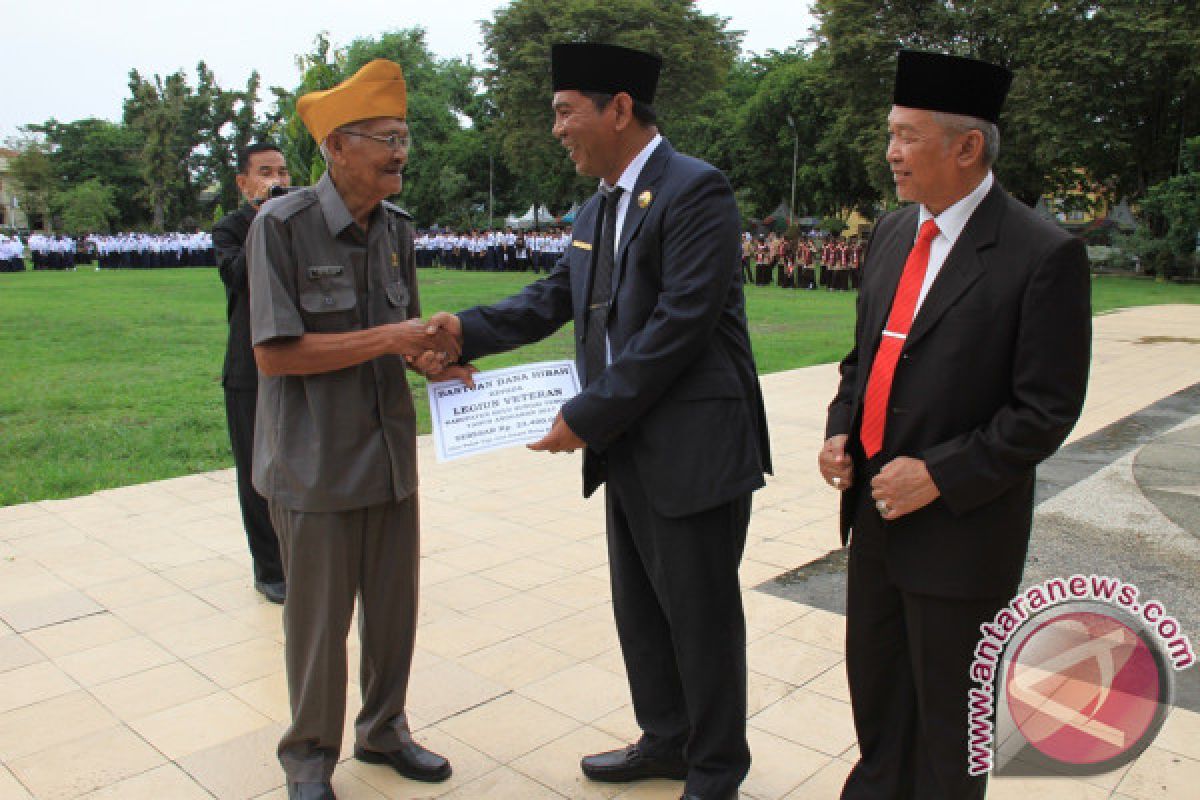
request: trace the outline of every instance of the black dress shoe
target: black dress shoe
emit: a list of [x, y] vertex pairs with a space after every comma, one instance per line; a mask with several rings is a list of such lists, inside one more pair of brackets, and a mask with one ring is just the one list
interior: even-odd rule
[[620, 783], [656, 778], [683, 780], [687, 775], [687, 766], [681, 757], [671, 758], [656, 758], [645, 755], [635, 743], [624, 748], [584, 757], [581, 762], [582, 772], [589, 778], [596, 781]]
[[414, 742], [408, 742], [395, 751], [379, 752], [356, 746], [354, 752], [355, 758], [366, 763], [391, 765], [402, 776], [415, 780], [426, 782], [440, 782], [449, 778], [453, 772], [448, 760]]
[[276, 604], [284, 604], [286, 596], [286, 583], [282, 581], [278, 582], [265, 582], [256, 580], [254, 585], [256, 590], [260, 592], [270, 602]]
[[327, 782], [299, 782], [287, 781], [288, 800], [336, 800], [331, 784]]

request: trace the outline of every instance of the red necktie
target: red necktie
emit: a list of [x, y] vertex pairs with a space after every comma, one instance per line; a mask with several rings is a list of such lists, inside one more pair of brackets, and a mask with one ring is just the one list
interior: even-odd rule
[[866, 457], [872, 458], [882, 449], [889, 397], [896, 365], [913, 321], [916, 305], [927, 270], [932, 241], [940, 231], [932, 218], [921, 226], [917, 240], [906, 260], [894, 298], [891, 310], [872, 367], [866, 390], [860, 436]]

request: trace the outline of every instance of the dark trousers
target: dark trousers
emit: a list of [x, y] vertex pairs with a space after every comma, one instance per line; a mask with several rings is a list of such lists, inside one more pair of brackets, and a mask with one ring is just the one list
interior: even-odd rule
[[239, 502], [252, 560], [255, 580], [266, 583], [282, 582], [284, 578], [277, 535], [271, 521], [267, 502], [252, 486], [252, 460], [256, 402], [256, 390], [225, 389], [227, 418], [231, 445], [235, 462]]
[[678, 757], [681, 753], [688, 764], [687, 792], [721, 798], [734, 793], [749, 769], [751, 759], [746, 739], [746, 637], [738, 574], [751, 510], [751, 495], [685, 518], [667, 518], [655, 513], [630, 455], [611, 453], [606, 497], [607, 531], [614, 612], [637, 721], [644, 734], [640, 743], [647, 753]]
[[415, 637], [419, 575], [418, 501], [415, 494], [403, 500], [342, 512], [299, 512], [271, 504], [286, 566], [288, 590], [283, 612], [286, 668], [292, 719], [276, 750], [288, 780], [314, 783], [329, 780], [338, 761], [343, 740], [347, 689], [347, 639], [357, 596], [362, 708], [355, 721], [355, 744], [377, 752], [392, 752], [412, 740], [405, 708]]
[[888, 530], [876, 511], [869, 491], [862, 491], [855, 517], [848, 572], [846, 666], [860, 756], [843, 789], [842, 800], [983, 800], [987, 776], [968, 776], [968, 692], [972, 685], [969, 672], [981, 622], [991, 619], [1010, 598], [972, 599], [938, 597], [905, 591], [896, 586], [889, 574], [884, 556]]

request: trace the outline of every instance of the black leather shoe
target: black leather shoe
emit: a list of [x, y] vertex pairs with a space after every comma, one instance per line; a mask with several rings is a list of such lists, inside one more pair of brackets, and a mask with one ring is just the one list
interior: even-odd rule
[[287, 781], [288, 800], [336, 800], [331, 784], [327, 782], [297, 782]]
[[366, 763], [391, 765], [402, 776], [415, 780], [426, 782], [441, 782], [449, 778], [453, 772], [448, 760], [414, 742], [410, 742], [391, 752], [378, 752], [356, 746], [354, 752], [355, 758]]
[[687, 775], [687, 764], [680, 758], [653, 758], [643, 754], [637, 744], [632, 744], [624, 748], [584, 757], [581, 762], [582, 772], [589, 778], [596, 781], [621, 783], [656, 778], [683, 780]]
[[270, 602], [276, 604], [284, 604], [286, 596], [286, 585], [284, 581], [276, 582], [264, 582], [256, 580], [254, 585], [256, 590], [260, 592]]

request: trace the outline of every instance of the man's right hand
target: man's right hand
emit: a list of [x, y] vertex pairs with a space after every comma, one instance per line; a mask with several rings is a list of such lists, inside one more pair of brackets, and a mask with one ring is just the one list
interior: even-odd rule
[[453, 336], [459, 344], [460, 353], [463, 339], [461, 320], [456, 315], [445, 312], [437, 312], [432, 316], [428, 322], [427, 332], [431, 334], [436, 333], [439, 329], [447, 332]]
[[389, 325], [393, 335], [390, 352], [404, 357], [410, 361], [417, 359], [427, 352], [433, 353], [438, 361], [443, 365], [456, 361], [461, 353], [461, 344], [459, 339], [443, 328], [429, 324], [419, 319], [413, 319]]
[[251, 176], [248, 180], [248, 187], [249, 193], [244, 195], [251, 206], [257, 210], [269, 199], [269, 193], [271, 189], [275, 184], [273, 181], [265, 181], [257, 178], [257, 176]]
[[845, 450], [848, 436], [844, 434], [838, 434], [827, 439], [820, 451], [818, 457], [818, 464], [821, 474], [828, 484], [841, 491], [848, 489], [853, 483], [853, 464], [852, 460]]

